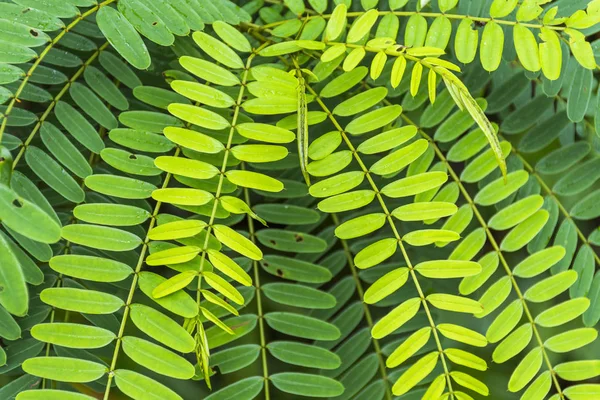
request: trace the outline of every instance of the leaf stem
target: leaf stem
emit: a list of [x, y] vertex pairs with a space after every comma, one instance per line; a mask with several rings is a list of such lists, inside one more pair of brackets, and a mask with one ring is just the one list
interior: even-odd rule
[[[269, 377], [268, 365], [267, 358], [265, 328], [262, 298], [258, 261], [253, 261], [254, 280], [254, 284], [256, 291], [257, 312], [259, 327], [261, 354], [261, 360], [264, 380], [265, 396], [265, 400], [270, 400], [270, 390], [268, 381]], [[249, 228], [250, 240], [255, 244], [257, 244], [255, 235], [254, 220], [249, 214], [247, 218]], [[244, 188], [244, 196], [246, 204], [251, 208], [250, 196], [247, 188]], [[245, 169], [245, 163], [242, 163], [242, 169]]]
[[[365, 319], [367, 322], [369, 330], [372, 330], [374, 323], [368, 304], [363, 301], [364, 297], [364, 290], [353, 259], [352, 253], [348, 244], [344, 239], [340, 240], [346, 256], [352, 274], [354, 279], [356, 288], [361, 302], [363, 302], [363, 306], [365, 314]], [[373, 346], [378, 358], [380, 372], [384, 381], [386, 393], [386, 399], [392, 400], [392, 395], [389, 386], [389, 380], [381, 347], [378, 340], [374, 338], [371, 338]], [[335, 226], [339, 226], [340, 222], [339, 217], [334, 212], [331, 216]]]
[[315, 100], [326, 114], [335, 127], [340, 133], [344, 141], [363, 171], [372, 189], [376, 194], [376, 196], [397, 241], [404, 259], [409, 269], [412, 280], [416, 288], [431, 328], [436, 344], [437, 349], [439, 353], [451, 398], [453, 398], [452, 382], [439, 335], [428, 304], [425, 299], [425, 295], [422, 289], [398, 230], [376, 184], [375, 183], [368, 169], [362, 160], [357, 151], [344, 130], [320, 97], [308, 83], [306, 87], [315, 97]]
[[0, 142], [2, 141], [2, 137], [7, 125], [7, 120], [19, 97], [29, 80], [29, 79], [51, 49], [61, 40], [63, 36], [77, 25], [77, 24], [93, 14], [103, 7], [112, 4], [118, 0], [106, 0], [96, 5], [77, 17], [58, 34], [50, 42], [39, 55], [34, 62], [25, 75], [25, 77], [16, 91], [12, 99], [6, 109], [3, 115], [0, 115], [2, 122], [0, 125]]

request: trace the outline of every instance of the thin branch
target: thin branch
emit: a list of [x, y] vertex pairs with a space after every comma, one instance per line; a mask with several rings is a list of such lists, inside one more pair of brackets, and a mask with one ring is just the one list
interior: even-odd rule
[[[268, 379], [269, 375], [267, 357], [266, 341], [264, 317], [262, 301], [262, 288], [260, 282], [259, 266], [257, 261], [253, 261], [254, 285], [256, 290], [257, 312], [259, 326], [262, 368], [263, 372], [265, 393], [265, 400], [270, 400], [270, 391]], [[250, 240], [255, 244], [257, 244], [255, 235], [254, 220], [249, 214], [247, 218], [249, 228]], [[244, 195], [246, 204], [251, 208], [250, 196], [248, 188], [244, 188]], [[242, 163], [242, 169], [246, 169], [244, 163]]]

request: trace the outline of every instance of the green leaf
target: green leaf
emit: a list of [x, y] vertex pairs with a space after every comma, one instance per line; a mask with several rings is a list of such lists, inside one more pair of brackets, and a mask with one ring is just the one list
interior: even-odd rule
[[15, 340], [21, 337], [21, 329], [15, 320], [8, 312], [4, 307], [0, 307], [0, 336], [6, 339], [11, 340]]
[[500, 245], [501, 250], [508, 252], [517, 251], [526, 245], [539, 233], [546, 223], [548, 221], [549, 215], [548, 211], [542, 209], [537, 211], [532, 215], [520, 223], [508, 233], [502, 241]]
[[130, 336], [126, 336], [122, 338], [123, 351], [134, 361], [139, 364], [160, 374], [179, 379], [189, 379], [194, 376], [195, 372], [194, 366], [182, 357], [160, 346], [145, 340]]
[[211, 62], [197, 58], [187, 56], [183, 56], [178, 60], [183, 68], [202, 79], [217, 85], [228, 86], [232, 86], [239, 85], [240, 83], [239, 79], [230, 71]]
[[135, 28], [140, 33], [152, 41], [162, 46], [171, 46], [175, 40], [173, 35], [168, 28], [159, 15], [154, 12], [151, 7], [146, 6], [145, 2], [138, 0], [126, 0], [118, 3], [118, 9], [122, 14]]
[[303, 261], [293, 258], [284, 257], [276, 255], [266, 255], [260, 263], [263, 269], [268, 272], [281, 278], [304, 283], [321, 283], [328, 282], [331, 278], [332, 275], [330, 271], [322, 266]]
[[241, 170], [231, 170], [226, 172], [226, 176], [230, 182], [239, 186], [270, 192], [280, 192], [285, 189], [282, 182], [267, 175], [251, 171]]
[[224, 225], [215, 225], [213, 227], [215, 235], [218, 240], [233, 250], [253, 260], [259, 260], [263, 257], [261, 250], [252, 242], [234, 230]]
[[475, 314], [481, 312], [483, 308], [479, 302], [460, 296], [445, 294], [429, 294], [426, 298], [433, 306], [439, 309], [444, 310], [458, 312], [471, 313]]
[[239, 305], [244, 305], [244, 299], [237, 289], [230, 284], [225, 280], [219, 276], [211, 272], [206, 272], [201, 273], [202, 274], [209, 286], [216, 290], [228, 299]]
[[311, 317], [288, 312], [269, 312], [264, 317], [270, 327], [277, 331], [288, 335], [307, 339], [320, 340], [335, 340], [339, 338], [340, 334], [340, 330], [334, 325], [324, 321]]
[[124, 394], [134, 399], [163, 400], [182, 400], [182, 398], [170, 389], [152, 379], [133, 371], [121, 369], [114, 370], [116, 385]]
[[113, 295], [98, 291], [72, 288], [61, 287], [59, 288], [48, 288], [43, 290], [40, 295], [41, 300], [45, 303], [57, 308], [84, 313], [93, 314], [112, 314], [121, 308], [124, 304], [123, 300]]
[[214, 107], [221, 108], [228, 108], [234, 105], [235, 100], [225, 93], [220, 90], [214, 88], [200, 83], [181, 80], [176, 80], [171, 82], [171, 86], [174, 91], [194, 101]]
[[[34, 389], [32, 390], [26, 390], [18, 393], [16, 397], [20, 400], [88, 400], [93, 400], [94, 398], [84, 394], [74, 392], [70, 392], [61, 390], [49, 389]], [[27, 377], [32, 377], [29, 375], [24, 375]]]
[[591, 88], [593, 84], [593, 76], [592, 71], [578, 65], [574, 70], [574, 74], [572, 78], [571, 89], [569, 92], [567, 104], [567, 113], [570, 120], [574, 122], [578, 122], [582, 121], [585, 115], [585, 112], [591, 99], [592, 92]]
[[409, 272], [407, 268], [403, 267], [404, 268], [398, 268], [385, 274], [371, 285], [364, 293], [364, 302], [368, 304], [374, 304], [387, 297], [396, 291], [404, 285], [408, 279]]
[[77, 219], [82, 221], [96, 224], [118, 226], [133, 226], [141, 224], [151, 217], [148, 211], [138, 207], [126, 205], [105, 203], [89, 203], [87, 204], [81, 204], [75, 207], [73, 211], [74, 215]]
[[487, 363], [482, 359], [468, 352], [459, 349], [451, 348], [445, 350], [444, 354], [445, 353], [451, 361], [457, 364], [465, 366], [474, 369], [478, 370], [483, 371], [487, 370]]
[[585, 400], [592, 399], [600, 394], [600, 384], [581, 384], [568, 387], [562, 392], [571, 400]]
[[[173, 293], [177, 292], [182, 289], [186, 287], [195, 279], [198, 274], [197, 272], [192, 270], [193, 271], [184, 271], [168, 279], [153, 289], [152, 296], [155, 298], [161, 298]], [[172, 264], [177, 264], [178, 262], [173, 261]]]
[[[0, 270], [0, 281], [2, 284], [2, 291], [0, 291], [0, 304], [5, 310], [14, 315], [23, 316], [28, 313], [29, 305], [29, 296], [24, 275], [18, 260], [10, 247], [9, 242], [5, 239], [3, 235], [0, 235], [0, 263], [2, 267]], [[12, 330], [10, 321], [8, 329]]]
[[421, 299], [417, 298], [413, 298], [405, 301], [390, 312], [376, 323], [373, 327], [371, 331], [373, 338], [380, 339], [387, 336], [402, 326], [413, 318], [419, 310], [421, 305]]
[[520, 362], [512, 374], [508, 384], [509, 391], [513, 392], [517, 392], [524, 388], [534, 377], [538, 372], [541, 367], [543, 359], [543, 350], [538, 347], [530, 351]]
[[533, 330], [531, 324], [524, 324], [515, 330], [510, 334], [497, 346], [492, 355], [494, 362], [499, 363], [503, 363], [514, 357], [526, 348], [529, 344], [533, 336]]
[[335, 306], [336, 302], [335, 297], [330, 294], [314, 288], [294, 284], [282, 283], [270, 283], [262, 286], [263, 293], [270, 299], [280, 304], [288, 305], [297, 307], [313, 309], [327, 309]]
[[542, 207], [544, 200], [542, 196], [538, 195], [531, 195], [516, 202], [501, 210], [497, 213], [489, 220], [488, 225], [491, 228], [497, 230], [506, 230], [524, 221], [531, 216]]
[[28, 165], [35, 174], [43, 181], [65, 198], [70, 201], [76, 203], [81, 203], [84, 199], [84, 193], [79, 184], [53, 159], [40, 149], [34, 146], [29, 146], [25, 154], [25, 159]]
[[314, 184], [309, 188], [309, 192], [313, 197], [320, 198], [328, 197], [347, 192], [359, 185], [363, 182], [365, 176], [362, 171], [351, 171], [349, 172], [345, 172], [335, 176], [325, 179]]
[[434, 229], [427, 229], [423, 230], [413, 231], [408, 233], [403, 236], [402, 240], [412, 246], [424, 246], [435, 243], [440, 242], [448, 242], [455, 241], [460, 239], [460, 235], [456, 232], [450, 230]]
[[579, 328], [558, 334], [547, 339], [543, 346], [556, 353], [565, 353], [583, 347], [597, 339], [598, 333], [594, 328]]
[[106, 367], [102, 364], [86, 360], [82, 360], [74, 358], [60, 357], [37, 357], [27, 359], [22, 366], [23, 370], [28, 373], [42, 378], [68, 382], [82, 383], [95, 381], [101, 377], [106, 373]]
[[5, 63], [16, 64], [28, 62], [36, 57], [36, 53], [31, 49], [27, 47], [20, 45], [3, 42], [0, 45], [0, 62]]
[[101, 348], [112, 342], [116, 337], [114, 333], [108, 330], [99, 327], [70, 323], [47, 323], [35, 325], [31, 330], [32, 336], [38, 340], [60, 346], [71, 348], [88, 349]]
[[148, 51], [143, 41], [131, 23], [119, 12], [111, 7], [103, 7], [98, 10], [96, 16], [97, 24], [104, 35], [111, 44], [130, 64], [139, 69], [145, 69], [149, 68], [151, 61]]
[[380, 128], [396, 120], [402, 112], [402, 107], [399, 105], [389, 105], [364, 114], [350, 122], [345, 128], [347, 132], [353, 135], [360, 135]]
[[412, 138], [417, 132], [417, 128], [414, 126], [405, 126], [405, 127], [389, 130], [375, 136], [363, 142], [358, 146], [357, 150], [364, 154], [375, 154], [393, 149], [401, 145]]
[[79, 177], [84, 178], [92, 174], [92, 169], [85, 158], [62, 132], [49, 122], [44, 122], [40, 129], [40, 135], [44, 144], [50, 153], [62, 164], [68, 169]]
[[301, 343], [286, 341], [276, 341], [268, 344], [267, 347], [270, 353], [278, 359], [289, 364], [303, 366], [301, 367], [316, 368], [330, 370], [338, 368], [341, 363], [339, 356], [328, 350], [312, 345]]
[[205, 190], [186, 188], [160, 188], [162, 189], [157, 189], [152, 192], [152, 199], [165, 203], [168, 203], [180, 205], [195, 206], [201, 206], [211, 202], [214, 198], [213, 194]]
[[[330, 98], [340, 96], [338, 95], [348, 92], [353, 87], [362, 81], [366, 76], [368, 72], [368, 67], [362, 66], [342, 74], [330, 81], [320, 92], [320, 96], [324, 98]], [[345, 115], [352, 115], [358, 112], [353, 112], [350, 114]], [[341, 103], [339, 106], [343, 107]], [[344, 115], [343, 111], [342, 114], [337, 115]]]
[[486, 24], [481, 39], [480, 56], [482, 65], [485, 70], [491, 72], [495, 71], [499, 67], [502, 57], [504, 42], [504, 33], [502, 27], [492, 20], [491, 22]]
[[74, 224], [63, 227], [62, 232], [62, 237], [70, 242], [99, 249], [114, 251], [125, 251], [132, 250], [138, 247], [143, 242], [140, 238], [134, 234], [123, 230], [96, 225], [82, 224]]
[[435, 367], [437, 363], [439, 355], [437, 352], [432, 352], [422, 357], [403, 373], [393, 386], [392, 391], [394, 395], [399, 396], [409, 391], [431, 373]]
[[389, 368], [393, 368], [401, 364], [414, 355], [426, 345], [430, 338], [431, 334], [431, 327], [426, 327], [420, 329], [412, 334], [398, 346], [388, 358], [385, 365]]
[[214, 250], [208, 249], [208, 256], [210, 261], [215, 268], [230, 278], [240, 283], [245, 286], [252, 286], [252, 280], [250, 276], [233, 260], [227, 256]]
[[515, 267], [513, 272], [517, 277], [528, 278], [536, 276], [547, 270], [559, 261], [565, 257], [565, 248], [561, 246], [553, 246], [533, 254], [522, 261]]
[[143, 332], [160, 343], [165, 345], [179, 352], [187, 353], [192, 351], [195, 346], [195, 342], [188, 332], [177, 323], [170, 318], [158, 311], [152, 308], [142, 304], [132, 304], [130, 307], [130, 315], [134, 324]]
[[374, 267], [394, 255], [398, 246], [398, 240], [394, 238], [390, 238], [388, 239], [383, 239], [369, 245], [357, 253], [354, 258], [354, 262], [358, 268], [363, 269]]
[[336, 6], [327, 24], [326, 29], [326, 39], [330, 41], [337, 39], [340, 35], [345, 27], [347, 22], [346, 18], [347, 10], [347, 6], [342, 3]]
[[414, 268], [416, 270], [422, 275], [428, 278], [456, 278], [476, 275], [481, 272], [482, 268], [478, 263], [470, 261], [437, 260], [435, 261], [428, 261], [417, 264]]
[[263, 389], [264, 381], [264, 377], [251, 377], [239, 380], [211, 394], [204, 399], [209, 400], [226, 400], [234, 398], [241, 400], [251, 400], [257, 397]]
[[520, 61], [524, 68], [529, 71], [538, 71], [541, 69], [540, 58], [540, 53], [538, 48], [538, 44], [534, 35], [530, 29], [522, 25], [518, 24], [513, 27], [513, 36], [515, 48]]
[[392, 215], [396, 218], [402, 221], [423, 221], [431, 219], [436, 219], [452, 215], [456, 213], [458, 209], [453, 203], [443, 202], [430, 202], [428, 203], [414, 203], [398, 207], [392, 211]]
[[508, 174], [506, 178], [506, 184], [503, 178], [499, 178], [491, 182], [478, 192], [474, 199], [475, 203], [485, 206], [495, 204], [503, 200], [516, 191], [527, 182], [529, 175], [526, 171], [520, 170]]
[[479, 36], [479, 32], [472, 28], [473, 21], [467, 17], [466, 19], [462, 20], [456, 32], [455, 45], [455, 49], [457, 60], [465, 64], [468, 64], [472, 62], [476, 56]]
[[[174, 116], [192, 124], [211, 130], [220, 130], [230, 127], [230, 124], [225, 118], [213, 111], [200, 107], [192, 105], [179, 103], [171, 103], [168, 107], [169, 112], [174, 115]], [[190, 135], [199, 132], [189, 131], [186, 132]]]
[[[229, 348], [218, 352], [211, 355], [211, 367], [216, 368], [223, 374], [226, 374], [237, 371], [253, 363], [259, 356], [261, 352], [260, 350], [260, 346], [256, 344], [249, 344], [245, 345], [241, 345]], [[275, 342], [270, 345], [273, 345], [278, 342]]]
[[577, 381], [590, 379], [600, 375], [600, 361], [596, 360], [583, 360], [577, 361], [566, 362], [556, 365], [554, 369], [560, 378], [569, 381]]
[[360, 190], [342, 194], [320, 201], [317, 206], [319, 210], [328, 213], [333, 213], [347, 211], [364, 207], [372, 202], [375, 197], [375, 193], [371, 190]]
[[236, 29], [232, 26], [222, 21], [215, 21], [212, 26], [218, 36], [226, 43], [231, 47], [241, 52], [250, 52], [252, 49], [250, 44], [246, 38]]
[[198, 308], [195, 301], [185, 291], [179, 291], [162, 298], [156, 298], [152, 297], [152, 292], [155, 288], [166, 280], [166, 279], [154, 273], [146, 271], [144, 271], [139, 274], [139, 284], [141, 291], [154, 301], [166, 309], [176, 314], [186, 318], [192, 318], [196, 316], [198, 312]]
[[600, 197], [600, 190], [596, 190], [577, 202], [571, 209], [570, 213], [572, 217], [581, 220], [588, 220], [596, 218], [600, 215], [600, 209], [599, 205]]
[[524, 293], [524, 298], [532, 302], [543, 302], [552, 299], [572, 286], [578, 278], [577, 272], [573, 270], [559, 272], [558, 274], [540, 281], [531, 287]]
[[407, 197], [428, 191], [429, 190], [439, 187], [448, 180], [448, 175], [444, 172], [426, 172], [400, 179], [385, 186], [381, 190], [381, 192], [388, 197], [393, 198]]
[[53, 257], [50, 261], [50, 267], [55, 271], [73, 277], [98, 282], [118, 282], [124, 280], [134, 272], [128, 265], [118, 261], [92, 256], [68, 254], [69, 255], [61, 255]]
[[145, 199], [151, 196], [156, 187], [153, 185], [144, 181], [127, 177], [104, 174], [95, 174], [85, 178], [85, 185], [92, 190], [107, 195], [127, 199]]
[[[182, 246], [180, 247], [175, 247], [155, 252], [146, 257], [146, 263], [150, 266], [154, 266], [175, 264], [184, 263], [190, 261], [200, 253], [201, 248], [197, 246]], [[189, 280], [191, 277], [184, 278], [181, 280]], [[188, 284], [182, 284], [184, 288]], [[158, 298], [163, 296], [154, 296]]]
[[582, 297], [573, 299], [560, 303], [541, 312], [535, 319], [535, 323], [543, 327], [552, 327], [559, 326], [576, 318], [582, 314], [588, 309], [590, 302], [588, 298]]
[[138, 131], [131, 129], [117, 128], [119, 129], [114, 129], [109, 132], [109, 138], [115, 143], [128, 148], [138, 151], [154, 153], [163, 153], [170, 150], [175, 146], [164, 136], [155, 134], [150, 132], [142, 131]]
[[193, 38], [197, 45], [207, 54], [218, 62], [228, 67], [235, 69], [240, 69], [244, 67], [244, 64], [241, 59], [229, 46], [209, 35], [203, 32], [194, 32]]
[[295, 138], [295, 134], [289, 130], [267, 124], [259, 123], [243, 123], [236, 126], [236, 131], [242, 136], [251, 139], [271, 143], [291, 143]]
[[339, 225], [335, 230], [335, 235], [341, 239], [350, 239], [366, 235], [379, 229], [386, 223], [386, 215], [382, 213], [373, 213], [354, 218]]
[[341, 395], [344, 391], [344, 387], [337, 381], [328, 377], [312, 374], [291, 372], [274, 374], [270, 376], [270, 380], [276, 388], [286, 393], [304, 396], [315, 397], [333, 397]]
[[485, 337], [477, 332], [467, 328], [458, 325], [446, 323], [437, 324], [436, 328], [442, 335], [448, 338], [459, 342], [468, 344], [472, 346], [483, 347], [487, 346], [487, 341]]
[[[378, 88], [373, 88], [360, 93], [338, 104], [333, 110], [333, 114], [344, 116], [349, 116], [357, 114], [370, 108], [378, 104], [386, 97], [388, 90], [384, 87], [376, 87]], [[342, 75], [334, 80], [344, 77], [346, 75]], [[323, 92], [320, 93], [323, 97]], [[356, 69], [363, 68], [360, 67]], [[366, 69], [365, 74], [366, 76]]]

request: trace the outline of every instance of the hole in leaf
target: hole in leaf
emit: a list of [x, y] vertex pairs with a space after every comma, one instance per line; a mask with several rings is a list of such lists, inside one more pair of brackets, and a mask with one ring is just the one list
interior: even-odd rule
[[39, 33], [33, 29], [31, 29], [30, 32], [31, 35], [35, 37], [38, 37], [39, 35]]
[[283, 275], [284, 275], [282, 270], [281, 269], [277, 269], [276, 272], [279, 277], [283, 277]]
[[303, 242], [304, 239], [302, 235], [298, 234], [296, 234], [295, 237], [295, 241], [299, 243], [299, 242]]
[[19, 208], [20, 208], [24, 205], [18, 200], [20, 199], [14, 199], [12, 203], [14, 207]]
[[133, 160], [137, 160], [137, 156], [135, 154], [131, 154], [129, 157], [129, 159]]
[[275, 246], [276, 245], [277, 245], [276, 241], [272, 240], [269, 240], [270, 243]]

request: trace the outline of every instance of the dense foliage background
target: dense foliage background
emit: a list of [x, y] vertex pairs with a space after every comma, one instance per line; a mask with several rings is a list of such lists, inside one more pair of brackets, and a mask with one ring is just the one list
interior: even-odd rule
[[0, 399], [292, 399], [310, 397], [345, 399], [600, 399], [600, 361], [596, 327], [600, 318], [599, 229], [600, 187], [598, 76], [600, 2], [584, 0], [378, 0], [104, 0], [0, 0]]

